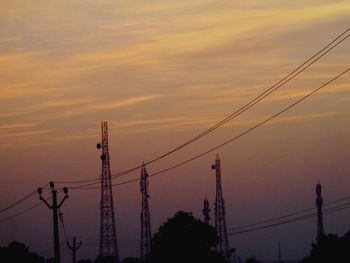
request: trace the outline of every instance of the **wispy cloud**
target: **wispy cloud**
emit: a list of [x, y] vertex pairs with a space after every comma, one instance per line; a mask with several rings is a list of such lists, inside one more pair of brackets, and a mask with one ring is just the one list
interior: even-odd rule
[[[282, 5], [274, 0], [245, 2], [201, 0], [190, 2], [183, 0], [174, 2], [153, 0], [143, 3], [133, 0], [116, 2], [111, 0], [101, 1], [86, 0], [84, 5], [75, 1], [43, 2], [34, 5], [29, 1], [0, 1], [2, 5], [0, 12], [0, 23], [12, 25], [1, 32], [0, 77], [1, 123], [3, 131], [43, 131], [50, 127], [55, 132], [42, 134], [68, 140], [79, 137], [79, 132], [72, 134], [68, 127], [73, 123], [83, 127], [82, 131], [101, 118], [115, 120], [123, 131], [128, 132], [136, 126], [139, 132], [154, 131], [187, 130], [210, 126], [217, 119], [226, 115], [254, 97], [323, 45], [343, 27], [350, 9], [348, 1], [325, 1], [311, 0], [307, 3], [287, 1]], [[307, 72], [296, 82], [266, 99], [259, 107], [265, 114], [279, 103], [305, 95], [308, 88], [331, 75], [348, 62], [347, 45], [342, 45], [337, 52], [330, 54], [312, 71]], [[330, 89], [324, 90], [320, 95], [333, 95], [339, 101], [349, 89], [347, 83], [338, 82]], [[253, 109], [247, 117], [256, 120]], [[246, 120], [242, 118], [236, 125], [243, 125]], [[345, 107], [339, 106], [333, 110], [341, 110]]]
[[125, 99], [112, 102], [107, 102], [99, 104], [93, 106], [94, 109], [101, 110], [107, 110], [120, 108], [132, 106], [136, 105], [152, 100], [162, 97], [161, 95], [148, 95], [150, 96], [146, 96], [131, 98]]
[[47, 130], [43, 130], [25, 131], [19, 131], [8, 133], [0, 133], [0, 137], [3, 139], [15, 139], [20, 138], [21, 140], [30, 138], [31, 137], [37, 136], [49, 133], [53, 130], [49, 129], [45, 129]]
[[14, 110], [0, 113], [0, 117], [5, 118], [23, 115], [28, 115], [33, 114], [39, 112], [44, 112], [50, 110], [57, 110], [62, 109], [65, 111], [70, 109], [73, 107], [78, 107], [85, 104], [87, 104], [92, 100], [89, 98], [83, 98], [67, 99], [63, 98], [65, 99], [57, 99], [53, 101], [51, 101], [35, 104], [29, 107], [24, 107]]
[[0, 125], [0, 133], [1, 131], [2, 130], [8, 130], [17, 129], [33, 127], [37, 125], [37, 123], [31, 122], [29, 123], [22, 123], [6, 124]]
[[9, 36], [11, 37], [6, 37], [0, 38], [0, 44], [10, 43], [13, 42], [19, 41], [23, 38], [19, 36]]

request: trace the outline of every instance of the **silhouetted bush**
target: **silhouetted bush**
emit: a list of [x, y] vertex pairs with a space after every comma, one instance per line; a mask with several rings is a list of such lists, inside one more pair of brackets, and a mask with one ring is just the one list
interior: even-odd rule
[[77, 263], [92, 263], [94, 262], [90, 259], [84, 259], [77, 261]]
[[116, 263], [116, 261], [115, 257], [111, 256], [107, 256], [101, 257], [103, 256], [99, 256], [95, 259], [95, 263]]
[[164, 224], [160, 226], [159, 231], [153, 236], [152, 241], [150, 263], [194, 263], [198, 262], [205, 263], [221, 263], [225, 262], [223, 257], [214, 252], [212, 248], [215, 247], [218, 242], [218, 237], [215, 229], [199, 220], [193, 217], [191, 213], [181, 211], [176, 213], [174, 217], [167, 220]]
[[1, 247], [0, 250], [0, 262], [3, 263], [34, 263], [45, 263], [45, 258], [41, 257], [34, 253], [29, 252], [29, 248], [25, 246], [25, 244], [15, 241], [11, 241], [13, 242], [9, 243], [8, 247]]
[[324, 235], [318, 238], [316, 243], [313, 243], [310, 255], [301, 261], [303, 263], [320, 263], [327, 262], [346, 263], [350, 263], [350, 231], [342, 237], [332, 234]]
[[127, 257], [129, 258], [125, 258], [122, 262], [123, 263], [140, 263], [142, 262], [139, 258], [131, 257]]

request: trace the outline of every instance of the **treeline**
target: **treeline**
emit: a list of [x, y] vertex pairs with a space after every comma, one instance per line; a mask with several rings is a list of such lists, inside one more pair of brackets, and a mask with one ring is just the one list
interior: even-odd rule
[[336, 236], [338, 235], [331, 234], [320, 236], [317, 240], [317, 242], [311, 245], [311, 251], [309, 256], [303, 259], [300, 263], [320, 263], [327, 262], [346, 263], [350, 263], [350, 231], [341, 237]]
[[[194, 218], [192, 214], [180, 211], [170, 218], [160, 227], [158, 232], [154, 234], [151, 244], [151, 253], [147, 259], [143, 261], [137, 258], [126, 258], [120, 263], [225, 263], [229, 263], [223, 257], [215, 252], [212, 248], [218, 244], [218, 236], [214, 228], [198, 219]], [[346, 263], [350, 263], [350, 231], [341, 237], [332, 234], [320, 236], [316, 242], [311, 245], [311, 250], [310, 254], [298, 263], [322, 263], [327, 262]], [[13, 241], [6, 247], [0, 247], [0, 263], [55, 263], [53, 258], [47, 259], [30, 251], [23, 243]], [[78, 263], [114, 263], [117, 261], [112, 257], [98, 257], [94, 260], [88, 259], [76, 261]], [[238, 260], [235, 254], [235, 249], [230, 249], [232, 262], [244, 262], [244, 261]], [[246, 259], [245, 263], [251, 263], [262, 262], [254, 258]]]
[[[31, 252], [27, 246], [23, 243], [15, 241], [11, 241], [7, 247], [0, 247], [0, 262], [3, 263], [55, 263], [54, 258], [50, 258], [46, 259], [38, 254]], [[85, 259], [77, 261], [77, 263], [115, 263], [115, 259], [112, 257], [97, 257], [95, 260]], [[122, 261], [122, 263], [142, 263], [138, 258], [127, 258]]]

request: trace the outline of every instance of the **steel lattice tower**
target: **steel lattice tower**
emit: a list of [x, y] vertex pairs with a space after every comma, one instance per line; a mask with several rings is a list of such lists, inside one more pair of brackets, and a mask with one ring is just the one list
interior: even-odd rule
[[209, 225], [210, 219], [211, 219], [210, 216], [210, 212], [211, 210], [209, 208], [209, 200], [208, 202], [207, 198], [205, 198], [204, 203], [204, 207], [202, 211], [203, 213], [204, 219], [204, 223]]
[[97, 144], [97, 149], [102, 149], [101, 159], [102, 163], [101, 184], [100, 216], [100, 235], [99, 256], [111, 256], [115, 257], [117, 263], [119, 260], [119, 255], [118, 251], [116, 229], [114, 209], [113, 200], [113, 196], [111, 180], [110, 163], [110, 157], [108, 147], [108, 125], [107, 121], [101, 121], [102, 144]]
[[321, 190], [321, 185], [319, 182], [316, 186], [316, 194], [317, 196], [316, 201], [318, 220], [317, 237], [324, 235], [323, 214], [322, 208], [323, 204], [323, 199], [321, 195], [322, 189]]
[[227, 228], [225, 216], [225, 205], [222, 191], [221, 182], [221, 167], [219, 155], [217, 154], [215, 162], [215, 165], [212, 165], [212, 169], [215, 169], [216, 173], [216, 190], [215, 213], [215, 228], [217, 232], [219, 238], [219, 242], [216, 248], [217, 253], [218, 253], [227, 259], [229, 259], [229, 248]]
[[148, 201], [149, 196], [148, 191], [148, 173], [147, 173], [145, 165], [143, 165], [141, 169], [140, 192], [141, 190], [142, 196], [142, 201], [141, 222], [141, 243], [140, 250], [141, 256], [140, 254], [141, 260], [147, 259], [146, 258], [150, 255], [151, 247], [151, 232], [150, 215]]

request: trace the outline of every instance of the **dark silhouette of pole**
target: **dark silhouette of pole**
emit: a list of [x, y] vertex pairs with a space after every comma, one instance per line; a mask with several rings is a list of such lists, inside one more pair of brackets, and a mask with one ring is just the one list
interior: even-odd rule
[[323, 205], [323, 199], [321, 194], [322, 192], [321, 184], [319, 182], [316, 186], [316, 191], [317, 199], [316, 197], [317, 215], [318, 220], [317, 229], [317, 236], [318, 238], [323, 235], [324, 235], [323, 215], [322, 207]]
[[281, 263], [282, 263], [282, 259], [281, 248], [281, 244], [279, 240], [278, 245], [278, 262]]
[[68, 248], [72, 251], [72, 263], [76, 263], [76, 254], [77, 250], [81, 247], [82, 243], [81, 240], [78, 245], [76, 242], [76, 238], [74, 235], [73, 239], [73, 243], [72, 246], [71, 246], [68, 241], [67, 244]]
[[55, 263], [60, 263], [60, 245], [59, 239], [58, 218], [58, 209], [62, 206], [64, 202], [68, 197], [68, 188], [66, 187], [63, 188], [63, 192], [66, 193], [64, 197], [58, 205], [57, 196], [57, 191], [54, 186], [54, 182], [50, 182], [50, 186], [52, 195], [52, 205], [49, 204], [42, 196], [42, 188], [38, 188], [39, 199], [45, 203], [47, 207], [53, 211], [53, 218], [54, 238], [54, 247], [55, 259]]

